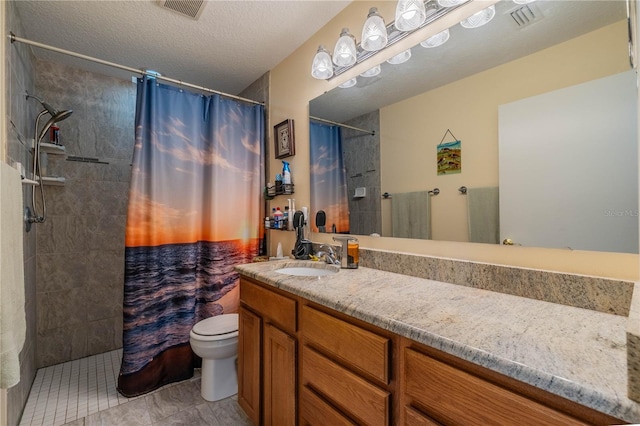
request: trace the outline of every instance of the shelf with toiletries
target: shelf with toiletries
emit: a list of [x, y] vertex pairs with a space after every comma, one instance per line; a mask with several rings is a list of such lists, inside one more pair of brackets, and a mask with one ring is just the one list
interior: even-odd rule
[[65, 146], [56, 144], [55, 143], [45, 142], [41, 142], [40, 147], [40, 151], [47, 154], [54, 155], [62, 155], [66, 154], [66, 150]]
[[283, 184], [277, 181], [275, 185], [269, 183], [265, 188], [265, 196], [267, 200], [271, 200], [280, 195], [293, 195], [295, 191], [294, 190], [294, 184]]

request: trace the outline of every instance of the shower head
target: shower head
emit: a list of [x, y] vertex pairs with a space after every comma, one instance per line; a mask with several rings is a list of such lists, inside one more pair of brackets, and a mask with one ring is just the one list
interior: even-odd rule
[[71, 110], [66, 110], [60, 111], [56, 109], [46, 102], [39, 98], [33, 95], [27, 94], [26, 99], [33, 98], [40, 102], [40, 103], [53, 118], [55, 118], [54, 122], [61, 121], [69, 117], [73, 111]]
[[64, 120], [70, 116], [73, 112], [73, 110], [64, 110], [60, 111], [56, 112], [58, 113], [51, 115], [54, 120], [54, 122], [59, 122]]

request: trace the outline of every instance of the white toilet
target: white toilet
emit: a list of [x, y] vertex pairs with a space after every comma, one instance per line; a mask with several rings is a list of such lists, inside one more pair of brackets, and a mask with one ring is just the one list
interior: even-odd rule
[[236, 362], [238, 351], [238, 314], [224, 314], [205, 319], [195, 324], [190, 333], [190, 344], [194, 353], [202, 358], [201, 385], [201, 396], [208, 401], [215, 401], [226, 398], [237, 393], [237, 377]]

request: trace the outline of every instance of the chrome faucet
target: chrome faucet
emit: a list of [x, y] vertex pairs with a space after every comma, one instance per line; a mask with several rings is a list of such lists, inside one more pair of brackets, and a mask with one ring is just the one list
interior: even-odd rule
[[332, 246], [326, 244], [322, 244], [319, 251], [315, 255], [322, 260], [323, 256], [327, 264], [340, 265], [340, 260], [334, 250]]

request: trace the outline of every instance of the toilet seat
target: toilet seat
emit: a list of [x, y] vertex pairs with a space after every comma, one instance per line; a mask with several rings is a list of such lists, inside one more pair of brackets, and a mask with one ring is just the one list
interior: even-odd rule
[[218, 337], [221, 339], [229, 338], [237, 336], [238, 330], [238, 314], [224, 314], [205, 319], [200, 321], [193, 326], [192, 331], [194, 334], [205, 337], [212, 338]]

